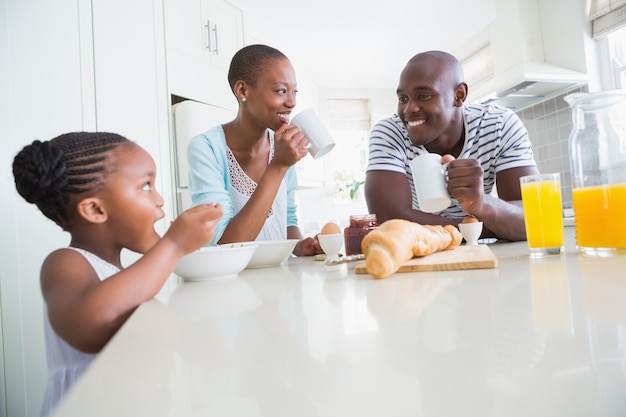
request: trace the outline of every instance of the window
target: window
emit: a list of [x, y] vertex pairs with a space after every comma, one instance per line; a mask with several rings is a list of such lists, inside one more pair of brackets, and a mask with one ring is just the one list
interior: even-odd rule
[[626, 27], [625, 27], [611, 33], [607, 37], [609, 44], [609, 48], [611, 64], [611, 69], [615, 86], [617, 88], [626, 88]]
[[350, 201], [355, 198], [356, 194], [364, 183], [365, 171], [368, 160], [368, 139], [371, 126], [371, 120], [369, 108], [369, 101], [365, 99], [328, 99], [329, 111], [329, 129], [336, 142], [335, 149], [328, 155], [332, 157], [331, 164], [336, 200]]
[[588, 5], [588, 16], [592, 23], [592, 33], [594, 38], [598, 39], [625, 26], [626, 26], [626, 0], [589, 0]]
[[601, 66], [603, 85], [604, 89], [622, 88], [626, 88], [626, 0], [588, 0], [587, 5], [587, 14], [592, 26], [592, 36], [598, 43], [598, 56], [602, 62], [608, 62], [609, 66]]

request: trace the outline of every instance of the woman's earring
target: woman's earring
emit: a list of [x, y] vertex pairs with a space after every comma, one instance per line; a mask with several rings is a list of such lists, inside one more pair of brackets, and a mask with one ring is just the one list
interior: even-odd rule
[[242, 97], [241, 101], [244, 102], [246, 101], [246, 98], [244, 97]]

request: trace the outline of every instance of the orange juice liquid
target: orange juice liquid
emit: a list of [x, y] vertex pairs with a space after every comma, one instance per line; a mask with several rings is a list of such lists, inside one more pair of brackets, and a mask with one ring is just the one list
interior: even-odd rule
[[557, 181], [538, 181], [536, 182], [524, 183], [520, 185], [521, 189], [528, 246], [532, 249], [561, 247], [564, 243], [562, 212], [562, 205], [560, 189], [560, 183]]
[[573, 189], [572, 194], [575, 219], [576, 239], [578, 247], [597, 248], [622, 249], [626, 248], [626, 183], [617, 185], [597, 186]]

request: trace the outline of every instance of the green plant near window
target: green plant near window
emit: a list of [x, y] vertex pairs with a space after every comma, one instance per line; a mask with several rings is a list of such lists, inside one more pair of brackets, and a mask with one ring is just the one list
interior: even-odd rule
[[339, 198], [344, 199], [354, 199], [358, 190], [364, 183], [364, 181], [355, 179], [353, 174], [349, 172], [345, 171], [335, 171], [334, 173], [335, 191]]
[[364, 181], [361, 181], [353, 180], [352, 184], [350, 185], [349, 192], [350, 199], [354, 199], [355, 195], [358, 190], [360, 186], [364, 184]]

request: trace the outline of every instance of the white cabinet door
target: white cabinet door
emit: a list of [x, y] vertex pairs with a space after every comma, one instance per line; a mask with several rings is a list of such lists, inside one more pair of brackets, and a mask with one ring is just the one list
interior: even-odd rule
[[178, 51], [197, 58], [199, 63], [213, 65], [219, 68], [227, 70], [233, 54], [244, 45], [243, 18], [241, 10], [222, 0], [168, 0], [167, 10], [168, 30], [168, 46]]
[[31, 204], [26, 203], [16, 192], [11, 169], [13, 157], [23, 147], [35, 139], [46, 140], [65, 132], [94, 128], [94, 107], [91, 29], [91, 2], [87, 0], [58, 0], [53, 2], [40, 0], [0, 0], [0, 112], [0, 194], [3, 200], [0, 206], [0, 291], [2, 314], [4, 374], [6, 397], [0, 399], [0, 407], [6, 407], [7, 416], [38, 416], [47, 374], [43, 329], [43, 304], [39, 282], [39, 270], [44, 259], [53, 249], [69, 244], [69, 236], [45, 217]]
[[203, 20], [205, 24], [205, 34], [208, 38], [204, 48], [211, 55], [211, 63], [217, 67], [226, 71], [228, 70], [233, 54], [244, 46], [244, 42], [243, 19], [241, 10], [221, 0], [202, 0], [202, 4]]
[[16, 192], [11, 169], [13, 156], [23, 147], [36, 139], [47, 140], [66, 132], [84, 130], [107, 130], [121, 133], [136, 141], [150, 152], [157, 162], [167, 211], [173, 210], [173, 185], [170, 172], [168, 97], [165, 76], [165, 54], [162, 0], [57, 0], [53, 2], [42, 0], [0, 0], [0, 135], [0, 195], [4, 196], [0, 209], [0, 294], [2, 345], [4, 374], [0, 376], [6, 382], [0, 395], [0, 415], [15, 416], [38, 416], [47, 373], [43, 327], [43, 304], [39, 282], [39, 270], [44, 258], [55, 249], [69, 244], [69, 235], [43, 216], [33, 205], [25, 202]]
[[166, 9], [166, 37], [168, 50], [175, 51], [179, 54], [183, 54], [197, 58], [199, 63], [210, 64], [210, 55], [207, 50], [208, 44], [208, 28], [205, 27], [206, 23], [204, 19], [201, 0], [167, 0]]
[[[167, 91], [163, 9], [163, 0], [92, 0], [93, 14], [93, 33], [96, 110], [96, 128], [100, 131], [111, 131], [122, 135], [136, 142], [151, 154], [158, 168], [156, 180], [157, 188], [164, 198], [165, 219], [157, 223], [156, 228], [162, 234], [175, 214], [175, 200], [169, 134], [169, 96]], [[135, 261], [140, 256], [124, 250], [122, 262], [127, 265]], [[114, 22], [115, 30], [110, 29]]]
[[236, 101], [227, 82], [227, 71], [234, 53], [244, 45], [243, 24], [242, 12], [238, 9], [222, 0], [168, 0], [166, 14], [167, 68], [169, 89], [172, 94], [186, 98], [236, 110]]
[[[171, 214], [174, 203], [169, 134], [169, 96], [167, 91], [163, 9], [162, 0], [92, 0], [93, 8], [93, 42], [95, 54], [95, 83], [97, 114], [97, 129], [101, 131], [110, 131], [121, 134], [136, 142], [147, 150], [155, 160], [158, 168], [157, 177], [157, 186], [164, 198], [166, 214]], [[111, 23], [115, 21], [115, 30], [111, 30]]]

